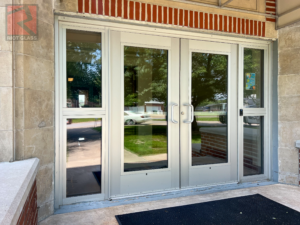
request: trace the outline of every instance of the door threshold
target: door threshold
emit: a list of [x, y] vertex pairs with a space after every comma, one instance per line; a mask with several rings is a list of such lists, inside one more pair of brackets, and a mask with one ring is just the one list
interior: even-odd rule
[[266, 180], [264, 181], [249, 182], [243, 183], [227, 184], [211, 186], [204, 186], [185, 189], [176, 190], [162, 193], [157, 193], [155, 194], [131, 197], [100, 201], [86, 202], [78, 203], [70, 205], [66, 205], [60, 206], [60, 208], [55, 211], [54, 214], [61, 214], [82, 211], [103, 208], [111, 207], [115, 206], [132, 204], [137, 203], [154, 201], [175, 198], [190, 196], [197, 195], [208, 194], [225, 191], [240, 189], [277, 184], [277, 182], [269, 181]]

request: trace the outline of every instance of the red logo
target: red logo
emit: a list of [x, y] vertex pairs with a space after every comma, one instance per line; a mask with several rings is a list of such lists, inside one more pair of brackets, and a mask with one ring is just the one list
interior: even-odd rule
[[36, 5], [6, 5], [6, 14], [7, 28], [6, 32], [7, 36], [7, 40], [37, 40], [37, 16], [38, 6]]

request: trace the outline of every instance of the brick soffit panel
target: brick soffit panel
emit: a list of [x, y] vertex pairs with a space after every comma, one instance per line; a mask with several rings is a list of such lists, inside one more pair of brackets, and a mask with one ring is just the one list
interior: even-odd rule
[[[201, 11], [196, 11], [173, 7], [128, 0], [78, 0], [78, 12], [81, 13], [99, 15], [110, 17], [121, 18], [127, 20], [141, 21], [151, 23], [198, 29], [208, 30], [238, 34], [248, 35], [261, 37], [265, 37], [266, 26], [265, 21], [252, 20], [248, 19], [218, 14], [209, 13]], [[276, 15], [276, 4], [275, 0], [266, 0], [266, 13], [272, 15]], [[266, 17], [266, 21], [275, 22], [275, 19]]]

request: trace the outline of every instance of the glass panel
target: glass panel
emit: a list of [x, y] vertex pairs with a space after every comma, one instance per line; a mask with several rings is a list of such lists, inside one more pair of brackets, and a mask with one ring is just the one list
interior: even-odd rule
[[244, 48], [244, 107], [247, 108], [262, 108], [263, 106], [263, 87], [264, 65], [264, 51], [262, 50]]
[[66, 42], [67, 54], [67, 107], [72, 108], [95, 107], [102, 107], [102, 93], [101, 89], [102, 79], [102, 61], [101, 38], [101, 33], [71, 30], [67, 30], [67, 40]]
[[228, 76], [228, 56], [226, 55], [211, 54], [205, 53], [192, 53], [192, 90], [191, 97], [194, 108], [194, 120], [191, 127], [192, 139], [192, 166], [211, 164], [226, 163], [228, 156], [227, 141], [228, 137], [227, 132], [227, 120]]
[[244, 119], [244, 176], [262, 174], [265, 172], [263, 170], [264, 166], [264, 162], [263, 164], [264, 159], [263, 148], [263, 117], [257, 116], [245, 116]]
[[67, 190], [66, 196], [68, 197], [84, 195], [101, 193], [101, 175], [102, 167], [101, 169], [102, 141], [102, 119], [84, 118], [77, 118], [75, 119], [67, 119], [67, 149], [66, 153], [67, 181]]
[[168, 50], [124, 46], [124, 51], [124, 139], [124, 172], [165, 168], [168, 168], [168, 125], [167, 121], [168, 87]]

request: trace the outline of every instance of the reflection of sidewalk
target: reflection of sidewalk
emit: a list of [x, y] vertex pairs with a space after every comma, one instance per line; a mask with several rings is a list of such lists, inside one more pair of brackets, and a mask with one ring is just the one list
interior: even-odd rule
[[131, 152], [125, 149], [124, 150], [124, 163], [146, 163], [162, 161], [167, 160], [167, 153], [151, 155], [143, 156], [138, 156], [138, 155]]

